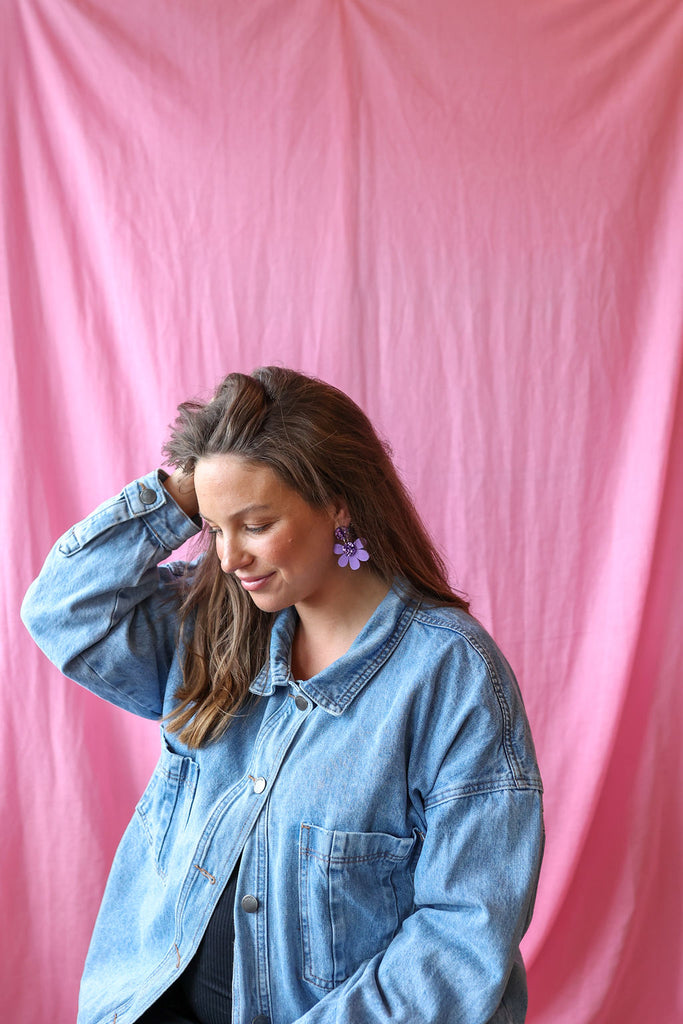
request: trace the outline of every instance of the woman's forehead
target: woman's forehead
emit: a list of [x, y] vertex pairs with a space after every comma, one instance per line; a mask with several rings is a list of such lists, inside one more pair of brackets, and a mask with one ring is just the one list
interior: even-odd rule
[[194, 481], [201, 512], [206, 518], [214, 518], [212, 512], [228, 517], [291, 507], [301, 504], [306, 504], [296, 491], [286, 485], [269, 466], [231, 454], [218, 454], [204, 457], [198, 460], [194, 472]]

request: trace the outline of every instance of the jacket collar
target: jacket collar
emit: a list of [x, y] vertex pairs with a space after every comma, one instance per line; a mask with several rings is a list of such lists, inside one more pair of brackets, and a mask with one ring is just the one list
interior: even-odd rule
[[[367, 622], [346, 654], [321, 672], [299, 684], [299, 689], [315, 703], [334, 715], [341, 715], [372, 677], [390, 656], [400, 641], [416, 612], [420, 604], [399, 594], [400, 584], [395, 584]], [[291, 674], [291, 647], [297, 620], [296, 610], [292, 606], [279, 613], [273, 625], [271, 636], [269, 662], [258, 675], [250, 687], [251, 692], [266, 696], [273, 694], [277, 686], [290, 686], [294, 680]]]

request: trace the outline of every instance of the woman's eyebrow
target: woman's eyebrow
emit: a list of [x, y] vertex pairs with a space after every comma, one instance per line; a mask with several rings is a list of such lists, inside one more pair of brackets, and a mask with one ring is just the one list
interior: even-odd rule
[[233, 514], [233, 517], [242, 516], [256, 512], [270, 511], [272, 507], [268, 504], [263, 504], [253, 503], [239, 510]]
[[[234, 519], [255, 513], [267, 511], [271, 511], [271, 506], [267, 504], [252, 503], [232, 513], [229, 518]], [[214, 521], [209, 517], [203, 514], [200, 508], [199, 510], [200, 517], [208, 523], [213, 525]]]

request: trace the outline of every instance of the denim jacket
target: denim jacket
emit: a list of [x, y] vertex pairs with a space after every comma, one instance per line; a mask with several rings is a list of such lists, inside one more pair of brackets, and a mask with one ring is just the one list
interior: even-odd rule
[[[161, 725], [161, 756], [117, 850], [95, 927], [81, 983], [78, 1024], [131, 1024], [169, 987], [192, 958], [228, 878], [238, 861], [232, 1024], [449, 1024], [520, 1024], [526, 1015], [526, 981], [518, 945], [531, 916], [543, 846], [541, 783], [522, 700], [511, 670], [486, 631], [466, 612], [411, 602], [394, 586], [344, 656], [307, 681], [296, 682], [289, 667], [296, 612], [288, 608], [275, 617], [268, 663], [251, 684], [255, 701], [216, 742], [191, 750]], [[199, 529], [167, 495], [156, 471], [129, 486], [60, 538], [25, 598], [22, 615], [35, 640], [63, 672], [107, 700], [138, 715], [158, 720], [173, 707], [183, 660], [177, 637], [180, 563], [158, 564]]]

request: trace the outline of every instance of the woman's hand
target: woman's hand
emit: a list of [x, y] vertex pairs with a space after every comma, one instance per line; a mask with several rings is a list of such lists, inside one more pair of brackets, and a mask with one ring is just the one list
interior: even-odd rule
[[177, 469], [162, 483], [167, 491], [187, 516], [193, 519], [198, 513], [198, 502], [194, 486], [193, 475], [184, 473], [181, 469]]

